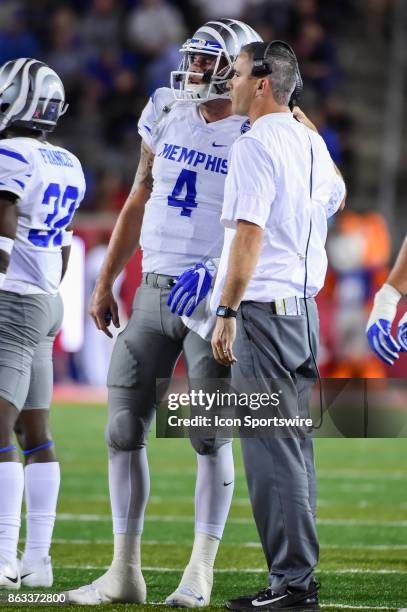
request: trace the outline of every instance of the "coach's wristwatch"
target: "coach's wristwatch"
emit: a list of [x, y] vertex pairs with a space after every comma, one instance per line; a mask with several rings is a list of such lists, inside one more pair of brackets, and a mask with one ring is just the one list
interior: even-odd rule
[[229, 307], [221, 305], [219, 305], [216, 312], [216, 316], [224, 318], [229, 318], [233, 317], [236, 318], [238, 312]]

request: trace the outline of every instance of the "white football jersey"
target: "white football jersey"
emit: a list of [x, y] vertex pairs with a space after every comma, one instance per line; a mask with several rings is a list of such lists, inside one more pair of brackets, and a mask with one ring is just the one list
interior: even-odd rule
[[177, 275], [206, 257], [219, 257], [222, 249], [224, 230], [220, 223], [225, 179], [227, 175], [229, 150], [234, 141], [249, 127], [247, 119], [236, 115], [208, 124], [201, 115], [197, 103], [174, 101], [172, 91], [168, 88], [161, 88], [156, 91], [147, 104], [139, 120], [139, 134], [155, 154], [152, 172], [154, 181], [152, 194], [146, 206], [141, 235], [141, 244], [143, 251], [143, 271]]
[[0, 190], [17, 194], [18, 220], [17, 232], [3, 289], [20, 293], [56, 293], [60, 284], [62, 267], [61, 247], [65, 228], [69, 225], [76, 210], [85, 195], [85, 180], [80, 162], [73, 154], [60, 147], [27, 136], [0, 140]]

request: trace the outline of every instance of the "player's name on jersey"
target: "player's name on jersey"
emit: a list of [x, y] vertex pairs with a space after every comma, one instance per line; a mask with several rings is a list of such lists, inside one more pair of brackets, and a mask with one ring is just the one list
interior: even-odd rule
[[67, 152], [63, 151], [57, 151], [50, 149], [42, 148], [38, 148], [44, 161], [48, 164], [59, 166], [73, 167], [74, 165], [73, 161], [72, 161]]
[[163, 147], [158, 156], [173, 161], [190, 165], [194, 167], [204, 165], [204, 169], [210, 171], [226, 175], [228, 170], [227, 159], [212, 155], [193, 149], [169, 143], [164, 143]]

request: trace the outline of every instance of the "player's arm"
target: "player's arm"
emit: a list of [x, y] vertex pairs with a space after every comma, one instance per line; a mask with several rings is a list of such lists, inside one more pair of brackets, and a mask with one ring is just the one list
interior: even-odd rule
[[62, 262], [61, 279], [61, 283], [66, 273], [68, 266], [70, 255], [71, 247], [71, 243], [73, 235], [73, 228], [70, 224], [63, 232], [63, 239], [61, 250]]
[[114, 228], [108, 247], [107, 253], [92, 296], [89, 311], [95, 322], [96, 326], [108, 336], [113, 337], [108, 328], [111, 319], [116, 327], [120, 327], [117, 304], [112, 293], [113, 283], [138, 246], [140, 237], [142, 223], [146, 204], [151, 194], [153, 185], [152, 170], [154, 159], [154, 154], [144, 141], [142, 141], [140, 159], [134, 182], [129, 195], [120, 213]]
[[12, 249], [16, 235], [18, 215], [17, 204], [18, 196], [13, 193], [4, 191], [0, 191], [0, 288], [3, 285], [9, 264]]
[[399, 322], [397, 334], [397, 342], [393, 337], [391, 333], [391, 326], [396, 315], [398, 303], [402, 296], [407, 293], [407, 237], [406, 237], [394, 265], [386, 282], [376, 294], [374, 300], [374, 305], [368, 321], [366, 331], [368, 340], [371, 348], [381, 360], [392, 366], [399, 356], [398, 354], [399, 350], [407, 352], [407, 313], [405, 313]]
[[395, 263], [391, 271], [387, 280], [387, 284], [392, 286], [402, 295], [407, 294], [407, 236], [403, 243]]

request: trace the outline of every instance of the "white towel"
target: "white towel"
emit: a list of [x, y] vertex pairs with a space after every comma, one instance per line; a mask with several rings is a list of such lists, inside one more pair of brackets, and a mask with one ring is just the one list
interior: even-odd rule
[[216, 315], [211, 311], [210, 306], [212, 292], [211, 288], [207, 295], [194, 310], [190, 317], [182, 316], [183, 323], [190, 329], [199, 335], [205, 340], [210, 342], [216, 321]]

